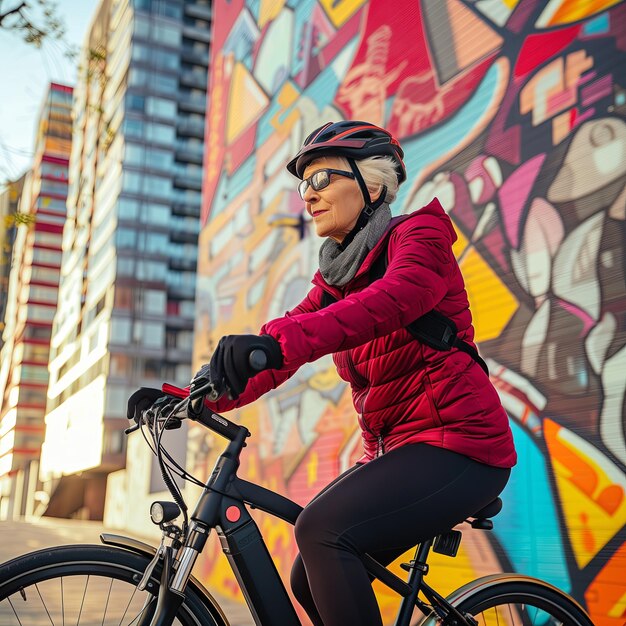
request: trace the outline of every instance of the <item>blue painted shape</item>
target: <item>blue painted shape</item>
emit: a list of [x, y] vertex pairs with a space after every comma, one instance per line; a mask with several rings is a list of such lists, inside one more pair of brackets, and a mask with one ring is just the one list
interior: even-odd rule
[[254, 18], [258, 25], [259, 14], [260, 12], [260, 0], [246, 0], [246, 5], [251, 14]]
[[591, 19], [583, 25], [583, 35], [590, 36], [605, 34], [609, 32], [610, 26], [610, 17], [608, 12], [605, 12]]
[[542, 579], [567, 592], [571, 592], [571, 582], [568, 572], [556, 505], [549, 476], [551, 472], [549, 463], [530, 435], [512, 420], [511, 424], [518, 456], [518, 464], [513, 468], [510, 480], [501, 496], [504, 503], [503, 511], [494, 519], [494, 533], [504, 550], [515, 571]]
[[294, 10], [294, 23], [293, 27], [294, 39], [294, 44], [292, 48], [292, 54], [291, 65], [292, 77], [294, 77], [302, 71], [304, 67], [304, 60], [300, 56], [302, 52], [301, 47], [303, 33], [311, 19], [311, 15], [318, 0], [302, 0], [299, 2], [288, 2], [287, 5]]
[[225, 199], [227, 195], [227, 176], [223, 171], [218, 180], [211, 203], [209, 214], [208, 223], [209, 223], [225, 208], [227, 204]]
[[256, 157], [253, 153], [230, 177], [223, 171], [221, 175], [211, 204], [209, 222], [216, 216], [250, 185], [252, 181], [256, 165]]
[[[262, 146], [275, 131], [271, 121], [281, 110], [281, 105], [277, 102], [277, 98], [275, 96], [271, 101], [264, 114], [259, 119], [257, 124], [256, 143], [257, 147]], [[292, 107], [290, 107], [284, 112], [291, 111]]]
[[[400, 140], [405, 154], [405, 163], [407, 170], [407, 182], [401, 186], [393, 207], [396, 215], [404, 205], [407, 196], [411, 188], [411, 179], [427, 165], [438, 159], [443, 155], [451, 153], [451, 149], [456, 145], [467, 135], [493, 98], [502, 79], [498, 66], [494, 64], [489, 69], [468, 102], [447, 121], [440, 126], [410, 140]], [[459, 151], [454, 150], [454, 155]]]

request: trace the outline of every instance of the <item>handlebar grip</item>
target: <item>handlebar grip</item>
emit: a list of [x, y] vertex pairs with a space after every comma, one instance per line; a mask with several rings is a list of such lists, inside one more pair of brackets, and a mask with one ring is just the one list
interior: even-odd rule
[[259, 372], [267, 368], [268, 359], [266, 354], [264, 350], [258, 348], [253, 350], [252, 350], [248, 358], [249, 364], [252, 369]]
[[200, 423], [229, 440], [232, 441], [237, 437], [242, 430], [247, 432], [246, 428], [234, 423], [222, 416], [212, 411], [203, 404], [201, 413], [193, 417], [194, 420]]

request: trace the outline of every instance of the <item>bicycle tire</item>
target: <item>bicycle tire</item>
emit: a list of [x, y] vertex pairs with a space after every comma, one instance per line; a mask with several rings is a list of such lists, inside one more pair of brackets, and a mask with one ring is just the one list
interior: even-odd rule
[[[71, 545], [41, 550], [27, 554], [0, 565], [0, 623], [4, 625], [28, 626], [76, 624], [80, 622], [81, 626], [117, 624], [134, 625], [141, 616], [141, 607], [158, 592], [160, 568], [156, 568], [145, 592], [136, 589], [150, 560], [148, 556], [113, 547], [93, 545]], [[207, 606], [206, 598], [193, 584], [189, 584], [185, 593], [185, 599], [177, 614], [174, 624], [182, 626], [228, 626], [228, 622], [218, 606]]]
[[[451, 594], [446, 600], [462, 613], [470, 614], [477, 622], [479, 626], [495, 624], [510, 626], [524, 625], [551, 626], [594, 626], [586, 611], [572, 598], [559, 589], [543, 581], [522, 575], [498, 574], [491, 576], [487, 576], [467, 584]], [[432, 615], [419, 621], [420, 626], [430, 626], [436, 624], [452, 625], [458, 623], [451, 618], [438, 622]]]

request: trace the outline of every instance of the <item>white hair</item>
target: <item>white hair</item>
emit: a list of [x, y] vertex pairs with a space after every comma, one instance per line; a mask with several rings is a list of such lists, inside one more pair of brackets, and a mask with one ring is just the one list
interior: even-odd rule
[[[385, 201], [390, 204], [396, 197], [399, 186], [395, 161], [391, 156], [372, 156], [364, 159], [356, 160], [356, 164], [370, 193], [377, 191], [384, 185], [387, 189]], [[344, 163], [344, 167], [351, 172], [347, 159], [343, 157], [339, 157]]]

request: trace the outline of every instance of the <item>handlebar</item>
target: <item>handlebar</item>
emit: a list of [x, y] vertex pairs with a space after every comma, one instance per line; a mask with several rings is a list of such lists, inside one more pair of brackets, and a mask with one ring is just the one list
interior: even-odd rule
[[[198, 417], [203, 414], [204, 400], [206, 397], [210, 402], [215, 402], [220, 399], [224, 392], [215, 388], [214, 384], [208, 379], [200, 379], [200, 382], [207, 381], [205, 383], [191, 391], [189, 400], [188, 411], [191, 418], [200, 421]], [[267, 355], [263, 349], [253, 349], [248, 356], [248, 361], [251, 368], [256, 372], [262, 371], [267, 367], [268, 359]]]

